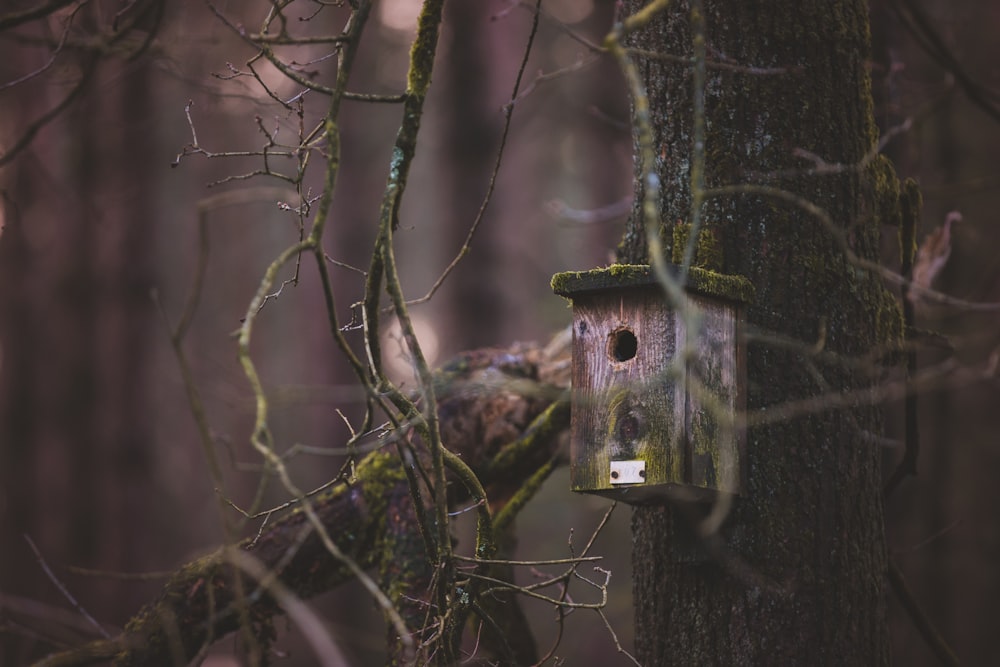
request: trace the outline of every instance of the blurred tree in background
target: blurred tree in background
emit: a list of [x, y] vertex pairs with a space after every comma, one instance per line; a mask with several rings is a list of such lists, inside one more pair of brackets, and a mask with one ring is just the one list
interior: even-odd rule
[[[320, 2], [192, 3], [35, 0], [8, 2], [0, 12], [0, 162], [0, 591], [0, 663], [17, 665], [101, 635], [55, 586], [58, 580], [111, 636], [160, 591], [167, 570], [264, 527], [260, 518], [227, 535], [241, 516], [218, 499], [265, 510], [294, 497], [276, 480], [259, 494], [263, 460], [248, 443], [261, 434], [258, 409], [233, 336], [253, 326], [252, 358], [268, 399], [267, 433], [299, 489], [314, 489], [336, 477], [346, 457], [337, 452], [361, 425], [373, 400], [331, 333], [325, 286], [309, 247], [280, 269], [260, 310], [247, 307], [276, 255], [309, 236], [324, 193], [329, 131], [325, 124], [345, 45], [319, 38], [342, 33], [356, 7]], [[617, 18], [614, 2], [542, 1], [536, 34], [534, 3], [449, 1], [445, 6], [432, 85], [422, 111], [419, 144], [393, 232], [404, 297], [434, 296], [408, 311], [428, 364], [438, 364], [469, 348], [547, 338], [568, 321], [568, 310], [547, 288], [554, 271], [605, 265], [622, 232], [633, 181], [628, 97], [618, 64], [598, 46]], [[991, 514], [997, 500], [997, 313], [932, 302], [917, 309], [917, 327], [938, 332], [918, 349], [919, 367], [949, 371], [919, 392], [919, 475], [898, 486], [885, 505], [890, 552], [930, 619], [966, 663], [983, 664], [1000, 659], [993, 633], [1000, 582], [1000, 529]], [[918, 242], [958, 210], [950, 259], [932, 286], [942, 292], [979, 303], [1000, 300], [993, 205], [998, 144], [993, 2], [872, 2], [874, 113], [899, 176], [918, 180], [924, 197]], [[364, 332], [365, 299], [379, 311], [390, 302], [366, 292], [391, 170], [400, 166], [394, 150], [420, 2], [385, 0], [373, 5], [349, 69], [346, 91], [336, 114], [340, 166], [320, 245], [342, 334], [363, 364], [372, 345], [382, 345], [381, 370], [406, 393], [421, 390], [398, 326], [388, 315], [377, 330]], [[568, 495], [563, 478], [555, 478], [520, 518], [513, 552], [525, 559], [567, 558], [571, 530], [578, 550], [599, 521], [607, 501]], [[312, 601], [350, 665], [385, 661], [385, 630], [371, 595], [355, 583]], [[632, 644], [628, 514], [620, 509], [596, 545], [613, 575], [605, 615], [626, 648]], [[626, 664], [599, 616], [575, 613], [556, 652], [570, 663]], [[936, 664], [907, 612], [889, 596], [893, 657], [904, 664]], [[563, 627], [551, 604], [525, 604], [543, 654]], [[279, 625], [281, 664], [316, 664], [296, 624]], [[891, 400], [885, 476], [902, 456], [904, 403]], [[218, 469], [215, 479], [188, 398], [195, 386]], [[899, 268], [897, 229], [882, 229], [884, 265]], [[460, 547], [469, 550], [475, 538], [470, 512], [457, 518]], [[238, 651], [223, 641], [210, 658], [222, 664]], [[489, 193], [508, 112], [512, 111], [503, 157]], [[436, 290], [442, 271], [465, 248], [468, 252]], [[290, 177], [241, 177], [264, 169]], [[270, 49], [287, 71], [257, 54]], [[470, 244], [465, 240], [490, 195]], [[171, 342], [184, 353], [189, 382]]]

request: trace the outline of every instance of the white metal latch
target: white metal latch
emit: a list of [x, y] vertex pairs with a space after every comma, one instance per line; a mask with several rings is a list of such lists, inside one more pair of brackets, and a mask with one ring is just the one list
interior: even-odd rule
[[645, 469], [646, 463], [642, 460], [630, 460], [626, 461], [610, 461], [610, 483], [614, 485], [623, 484], [641, 484], [646, 482], [646, 476]]

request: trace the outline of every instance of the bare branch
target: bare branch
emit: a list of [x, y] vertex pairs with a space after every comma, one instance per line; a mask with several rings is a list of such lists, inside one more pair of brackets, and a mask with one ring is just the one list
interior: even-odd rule
[[70, 4], [78, 0], [48, 0], [33, 7], [3, 15], [0, 15], [0, 30], [6, 30], [51, 15], [57, 10]]
[[57, 588], [63, 596], [92, 627], [96, 629], [98, 633], [106, 639], [110, 639], [110, 635], [101, 624], [96, 621], [93, 617], [75, 598], [52, 571], [34, 542], [29, 536], [25, 534], [24, 538], [35, 555], [40, 566], [50, 580]]

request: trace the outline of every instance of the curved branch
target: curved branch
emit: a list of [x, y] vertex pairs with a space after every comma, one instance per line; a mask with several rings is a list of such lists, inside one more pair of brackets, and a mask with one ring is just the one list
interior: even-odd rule
[[913, 36], [921, 48], [944, 69], [953, 76], [970, 101], [996, 121], [1000, 121], [1000, 108], [995, 101], [1000, 97], [997, 93], [986, 88], [974, 80], [966, 71], [931, 25], [931, 22], [916, 3], [912, 0], [895, 0], [891, 5], [906, 28]]
[[22, 132], [16, 142], [0, 155], [0, 167], [10, 162], [33, 141], [38, 132], [51, 122], [74, 102], [86, 88], [97, 68], [98, 58], [92, 58], [84, 66], [82, 75], [63, 99], [48, 111], [40, 116]]
[[59, 9], [74, 2], [76, 0], [49, 0], [38, 5], [21, 11], [0, 16], [0, 30], [5, 30], [19, 26], [31, 21], [43, 18], [50, 15]]

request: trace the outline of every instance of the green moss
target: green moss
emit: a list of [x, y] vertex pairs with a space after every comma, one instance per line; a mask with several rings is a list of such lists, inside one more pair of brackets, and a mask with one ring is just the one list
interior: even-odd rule
[[[921, 203], [919, 189], [911, 178], [904, 185], [902, 190], [892, 162], [884, 156], [880, 155], [872, 161], [867, 170], [868, 184], [874, 201], [875, 223], [875, 236], [879, 225], [899, 226], [900, 249], [903, 273], [908, 272], [916, 246], [913, 219], [918, 214]], [[869, 276], [867, 283], [870, 287], [867, 300], [874, 316], [875, 336], [874, 344], [889, 349], [899, 349], [904, 336], [903, 312], [897, 299], [875, 276]], [[874, 255], [879, 251], [874, 244], [868, 252]]]
[[901, 217], [901, 207], [899, 181], [891, 161], [885, 156], [880, 154], [868, 165], [868, 172], [869, 184], [874, 194], [876, 223], [883, 225], [899, 226]]
[[912, 265], [917, 248], [916, 229], [922, 207], [922, 194], [915, 180], [909, 177], [904, 183], [900, 197], [900, 205], [901, 221], [899, 235], [901, 264], [903, 273], [908, 273]]
[[532, 454], [543, 450], [549, 440], [568, 425], [569, 415], [569, 405], [567, 400], [561, 400], [552, 403], [539, 415], [534, 420], [518, 439], [506, 445], [485, 465], [481, 471], [477, 471], [489, 484], [506, 475], [510, 475], [519, 463], [531, 459]]
[[[676, 431], [684, 428], [682, 424], [675, 424], [675, 415], [670, 403], [664, 402], [658, 409], [646, 410], [646, 415], [649, 420], [645, 446], [641, 447], [638, 458], [646, 462], [647, 472], [647, 480], [654, 483], [684, 483], [684, 468], [685, 452], [672, 445], [682, 445], [683, 440]], [[674, 393], [673, 400], [680, 400], [679, 396]]]
[[[718, 230], [712, 227], [708, 227], [701, 230], [698, 236], [693, 266], [711, 271], [722, 271], [724, 267], [724, 257], [722, 244], [720, 240]], [[681, 264], [688, 244], [691, 228], [691, 223], [683, 223], [674, 226], [672, 232], [672, 261], [676, 264]]]
[[384, 517], [388, 501], [389, 489], [406, 480], [406, 476], [398, 457], [393, 454], [382, 452], [374, 452], [365, 458], [357, 467], [357, 475], [364, 482], [363, 491], [370, 515]]
[[891, 348], [900, 348], [904, 337], [905, 326], [902, 310], [897, 302], [888, 291], [881, 288], [882, 299], [875, 316], [876, 324], [876, 338], [878, 343]]
[[418, 20], [418, 30], [410, 52], [410, 68], [408, 74], [407, 94], [423, 98], [426, 94], [429, 88], [438, 38], [438, 34], [444, 0], [430, 0], [424, 4]]
[[[657, 286], [658, 281], [649, 265], [614, 264], [608, 267], [582, 271], [563, 272], [554, 275], [551, 282], [552, 289], [557, 294], [571, 298], [578, 294], [598, 292], [615, 289], [637, 288]], [[727, 275], [695, 267], [691, 267], [687, 276], [686, 289], [691, 292], [717, 298], [748, 303], [754, 300], [754, 289], [751, 283], [743, 276]], [[668, 264], [668, 271], [675, 276], [680, 276], [679, 267]]]

